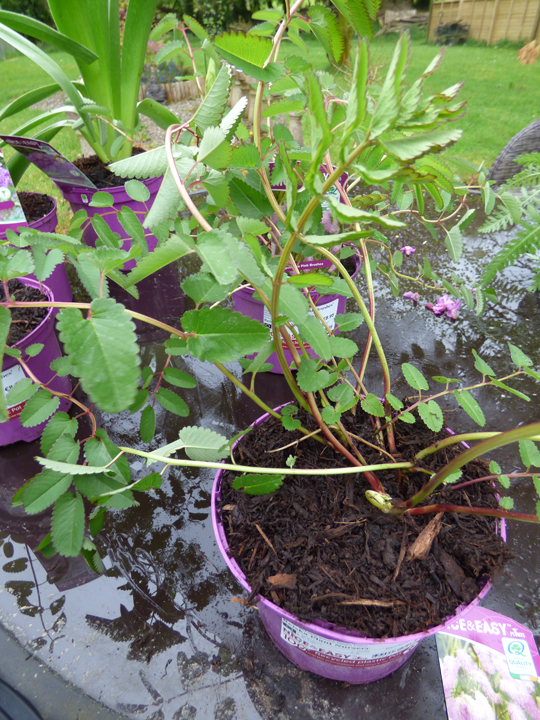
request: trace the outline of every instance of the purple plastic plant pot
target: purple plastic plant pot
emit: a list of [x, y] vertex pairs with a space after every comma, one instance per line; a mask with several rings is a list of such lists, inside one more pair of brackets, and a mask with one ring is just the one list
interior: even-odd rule
[[[233, 296], [233, 305], [235, 310], [245, 316], [259, 321], [271, 330], [271, 317], [269, 312], [252, 288], [247, 287], [234, 291]], [[320, 295], [314, 291], [310, 291], [310, 296], [330, 329], [334, 331], [336, 315], [345, 313], [347, 298], [341, 295]], [[278, 374], [284, 374], [279, 364], [276, 351], [269, 356], [266, 362], [273, 365], [270, 372]], [[289, 366], [293, 361], [292, 357], [283, 340], [282, 342], [285, 357]], [[357, 275], [361, 266], [361, 261], [358, 255], [355, 255], [356, 267], [352, 276], [353, 280]], [[311, 358], [318, 358], [318, 356], [307, 344], [306, 348]], [[315, 264], [309, 262], [304, 265]], [[339, 328], [334, 332], [339, 333]], [[303, 262], [299, 267], [305, 264]], [[256, 357], [252, 355], [247, 357]]]
[[[72, 291], [65, 267], [63, 263], [56, 266], [53, 272], [45, 281], [47, 286], [53, 293], [57, 302], [71, 302], [72, 298]], [[44, 232], [54, 233], [58, 222], [56, 201], [53, 197], [48, 196], [53, 204], [53, 209], [43, 217], [28, 224], [28, 228]], [[2, 226], [2, 231], [0, 231], [0, 241], [6, 239], [6, 230], [10, 229], [16, 232], [21, 226], [20, 222]], [[53, 309], [53, 316], [56, 317], [59, 309]], [[38, 279], [32, 274], [27, 277], [33, 279]]]
[[[49, 308], [47, 315], [38, 327], [17, 343], [13, 347], [22, 351], [24, 360], [28, 366], [29, 371], [52, 390], [70, 395], [72, 389], [70, 379], [66, 377], [55, 377], [56, 373], [50, 369], [51, 362], [61, 356], [61, 352], [54, 330], [53, 308]], [[19, 419], [26, 402], [8, 407], [9, 421], [0, 424], [0, 447], [22, 440], [29, 442], [39, 437], [45, 428], [47, 421], [33, 427], [24, 427]], [[5, 395], [15, 383], [24, 378], [26, 374], [17, 359], [6, 355], [3, 359], [2, 370], [2, 382]], [[38, 281], [27, 277], [17, 278], [23, 284], [39, 289], [45, 294], [49, 296], [51, 302], [55, 302], [55, 296], [49, 288]], [[24, 349], [35, 343], [41, 343], [45, 346], [38, 355], [34, 357], [25, 356]], [[65, 398], [61, 398], [58, 410], [66, 411], [72, 402]]]
[[[490, 591], [491, 585], [488, 581], [478, 595], [471, 603], [460, 606], [455, 613], [443, 623], [424, 632], [381, 640], [363, 637], [359, 633], [325, 622], [304, 622], [260, 595], [256, 606], [262, 621], [271, 639], [280, 652], [295, 665], [302, 669], [327, 678], [356, 685], [369, 683], [382, 679], [400, 668], [412, 655], [423, 639], [443, 630], [450, 624], [464, 617]], [[224, 527], [218, 515], [218, 504], [221, 498], [221, 486], [223, 471], [218, 471], [214, 481], [211, 497], [211, 509], [213, 528], [219, 549], [229, 569], [238, 582], [251, 594], [251, 589], [244, 574], [235, 559], [231, 557]], [[500, 534], [506, 541], [506, 526], [503, 519], [500, 524]], [[260, 425], [270, 416], [266, 413], [252, 425]]]
[[[69, 192], [63, 192], [64, 198], [69, 202], [74, 213], [82, 209], [86, 210], [89, 219], [83, 224], [83, 241], [90, 246], [94, 247], [97, 235], [92, 226], [91, 221], [94, 215], [98, 214], [102, 216], [112, 231], [118, 233], [122, 239], [127, 239], [128, 235], [117, 218], [117, 213], [123, 207], [130, 207], [142, 222], [146, 214], [150, 209], [162, 183], [163, 177], [155, 177], [140, 181], [149, 189], [150, 198], [145, 202], [133, 200], [127, 193], [124, 186], [103, 189], [114, 197], [114, 207], [93, 207], [89, 206], [95, 191], [82, 187], [75, 187]], [[150, 253], [156, 248], [158, 241], [149, 229], [145, 229], [144, 233]], [[129, 260], [123, 266], [124, 270], [132, 270], [136, 265], [136, 260]], [[122, 250], [130, 251], [131, 246], [131, 240], [122, 243]]]

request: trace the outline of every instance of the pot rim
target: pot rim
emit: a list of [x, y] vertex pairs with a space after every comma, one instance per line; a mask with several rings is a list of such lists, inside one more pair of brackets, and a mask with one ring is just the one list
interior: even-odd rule
[[[469, 603], [462, 603], [453, 615], [447, 617], [441, 624], [420, 632], [412, 634], [381, 639], [366, 637], [355, 631], [324, 621], [307, 622], [298, 618], [261, 595], [258, 595], [258, 601], [273, 612], [311, 632], [322, 636], [330, 640], [366, 645], [404, 643], [412, 643], [417, 642], [438, 632], [444, 631], [447, 625], [454, 622], [464, 616], [470, 609], [478, 604], [488, 593], [492, 586], [489, 579], [474, 599]], [[218, 470], [213, 481], [211, 496], [211, 512], [213, 528], [218, 547], [229, 569], [234, 576], [247, 591], [251, 593], [251, 588], [246, 579], [245, 575], [236, 561], [229, 553], [229, 547], [222, 521], [218, 517], [217, 503], [221, 496], [221, 480], [224, 470]], [[503, 517], [498, 524], [500, 536], [506, 541], [506, 523]], [[251, 427], [259, 425], [271, 416], [266, 413], [250, 424]], [[295, 401], [290, 401], [275, 408], [276, 412]], [[233, 451], [239, 441], [238, 439], [233, 445]]]

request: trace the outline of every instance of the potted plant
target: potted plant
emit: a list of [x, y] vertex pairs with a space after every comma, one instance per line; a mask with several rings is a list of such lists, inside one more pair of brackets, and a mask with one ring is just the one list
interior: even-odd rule
[[[93, 418], [90, 403], [108, 412], [141, 411], [141, 441], [151, 443], [156, 425], [155, 404], [187, 418], [194, 377], [171, 363], [171, 357], [188, 355], [213, 364], [267, 415], [246, 434], [229, 439], [207, 428], [186, 426], [175, 441], [153, 451], [114, 445], [93, 419], [90, 437], [76, 441], [77, 420], [61, 413], [52, 416], [42, 437], [42, 471], [18, 492], [15, 501], [34, 513], [54, 503], [51, 531], [41, 548], [73, 556], [81, 552], [98, 568], [99, 557], [92, 537], [100, 531], [106, 507], [126, 508], [135, 502], [134, 492], [159, 487], [166, 466], [216, 468], [213, 514], [220, 544], [242, 572], [274, 640], [302, 667], [352, 682], [366, 682], [394, 669], [410, 655], [421, 634], [475, 601], [506, 556], [500, 522], [507, 518], [539, 523], [538, 515], [514, 511], [509, 478], [496, 463], [475, 462], [487, 452], [518, 441], [526, 471], [511, 475], [532, 477], [540, 459], [534, 439], [540, 439], [540, 422], [500, 432], [447, 434], [441, 401], [453, 400], [482, 427], [486, 420], [473, 393], [487, 387], [528, 398], [510, 383], [514, 377], [540, 378], [528, 357], [511, 346], [513, 368], [499, 377], [480, 356], [474, 358], [481, 379], [470, 387], [438, 374], [439, 391], [429, 394], [429, 382], [412, 363], [402, 363], [401, 372], [409, 388], [405, 397], [397, 396], [375, 320], [377, 272], [398, 296], [400, 278], [416, 281], [421, 291], [441, 297], [426, 306], [446, 323], [457, 319], [461, 303], [480, 313], [487, 297], [454, 274], [451, 281], [436, 277], [427, 263], [404, 272], [416, 249], [397, 246], [384, 235], [402, 227], [408, 214], [442, 230], [451, 261], [459, 258], [461, 229], [471, 216], [461, 185], [454, 205], [454, 178], [435, 153], [456, 141], [461, 133], [445, 124], [462, 113], [457, 87], [426, 97], [422, 83], [436, 68], [440, 55], [408, 89], [405, 84], [409, 40], [401, 37], [381, 86], [370, 86], [367, 44], [360, 43], [353, 74], [344, 90], [330, 74], [315, 73], [303, 59], [277, 60], [282, 39], [312, 30], [330, 54], [340, 45], [334, 14], [317, 4], [302, 15], [298, 1], [283, 14], [271, 11], [264, 20], [276, 28], [272, 40], [266, 40], [267, 26], [250, 35], [225, 34], [215, 38], [213, 51], [258, 80], [252, 141], [241, 127], [242, 104], [221, 119], [229, 88], [230, 70], [223, 64], [212, 86], [213, 100], [192, 122], [168, 128], [166, 146], [150, 155], [155, 167], [167, 174], [146, 223], [187, 207], [193, 218], [177, 217], [171, 237], [142, 259], [122, 282], [135, 293], [136, 284], [170, 262], [191, 254], [202, 260], [201, 270], [182, 284], [195, 303], [176, 328], [123, 307], [109, 296], [109, 283], [128, 256], [106, 232], [95, 248], [79, 253], [76, 266], [87, 274], [90, 303], [41, 303], [62, 308], [57, 323], [66, 354], [61, 370], [77, 377], [90, 399], [83, 412]], [[275, 351], [295, 404], [273, 409], [257, 395], [255, 380]], [[134, 332], [134, 318], [169, 332], [164, 367], [141, 367]], [[332, 332], [309, 295], [312, 286], [322, 293], [350, 295], [358, 311], [338, 314], [335, 325], [343, 332], [363, 326], [352, 339]], [[224, 306], [241, 281], [251, 287], [269, 311], [271, 329]], [[311, 146], [301, 149], [278, 122], [263, 129], [262, 117], [271, 118], [290, 105], [305, 108]], [[162, 465], [141, 479], [130, 476], [129, 455]], [[299, 258], [325, 258], [336, 270], [299, 271]], [[358, 250], [364, 273], [358, 286], [343, 263]], [[142, 176], [149, 170], [136, 156], [118, 166], [119, 171]], [[191, 183], [202, 183], [210, 200], [197, 208], [188, 192]], [[252, 378], [244, 381], [226, 364], [256, 354], [242, 365]], [[329, 235], [323, 224], [323, 202], [341, 231]], [[367, 366], [377, 362], [379, 382], [368, 386]], [[374, 562], [386, 572], [362, 578], [362, 568]], [[20, 234], [30, 254], [40, 235]], [[292, 370], [277, 339], [281, 338], [294, 361]], [[286, 202], [271, 188], [284, 181]], [[430, 219], [426, 195], [434, 199], [436, 216]], [[32, 304], [4, 301], [3, 310]], [[299, 564], [292, 551], [301, 548]], [[84, 501], [95, 503], [89, 514]]]

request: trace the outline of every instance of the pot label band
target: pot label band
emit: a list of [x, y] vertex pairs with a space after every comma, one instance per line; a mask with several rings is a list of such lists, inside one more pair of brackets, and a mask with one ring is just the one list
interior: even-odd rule
[[[2, 383], [5, 397], [15, 384], [26, 377], [21, 365], [17, 364], [1, 373]], [[20, 416], [27, 401], [24, 401], [7, 407], [9, 420], [17, 418]]]
[[398, 657], [417, 646], [419, 640], [397, 643], [374, 642], [367, 644], [361, 644], [343, 641], [332, 640], [313, 633], [297, 626], [286, 619], [282, 617], [281, 628], [281, 638], [291, 645], [301, 650], [306, 654], [330, 664], [352, 667], [369, 667], [382, 665]]
[[[335, 321], [338, 311], [339, 298], [336, 299], [321, 305], [317, 305], [317, 309], [324, 320], [329, 329], [333, 331], [336, 325]], [[271, 332], [272, 330], [271, 313], [265, 305], [264, 310], [263, 323]], [[295, 338], [291, 335], [294, 344], [297, 349], [299, 349], [299, 345]], [[285, 351], [288, 348], [284, 340], [281, 345]], [[314, 311], [311, 308], [307, 314], [313, 316], [315, 315]], [[310, 349], [310, 345], [308, 343], [304, 343], [306, 349]]]

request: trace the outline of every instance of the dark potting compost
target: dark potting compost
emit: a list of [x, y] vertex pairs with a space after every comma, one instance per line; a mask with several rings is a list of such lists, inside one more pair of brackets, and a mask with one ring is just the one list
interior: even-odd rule
[[[462, 603], [470, 603], [490, 579], [496, 577], [512, 555], [497, 531], [497, 520], [485, 516], [444, 513], [427, 559], [409, 559], [408, 551], [420, 533], [433, 519], [435, 514], [395, 517], [383, 514], [366, 500], [365, 491], [371, 488], [362, 475], [286, 476], [282, 488], [268, 496], [251, 496], [231, 488], [237, 472], [224, 473], [220, 510], [230, 549], [250, 584], [253, 598], [260, 594], [303, 620], [329, 622], [372, 638], [394, 637], [425, 631], [449, 618]], [[245, 435], [235, 449], [235, 460], [259, 467], [285, 467], [287, 458], [293, 454], [298, 468], [343, 468], [343, 457], [312, 438], [306, 440], [296, 431], [286, 431], [279, 420], [271, 417]], [[498, 507], [497, 490], [486, 481], [455, 490], [449, 485], [431, 496], [425, 504], [438, 503]], [[401, 462], [411, 460], [417, 450], [449, 435], [431, 432], [419, 421], [413, 425], [398, 423], [395, 434]], [[396, 499], [409, 499], [426, 481], [426, 473], [397, 474], [389, 471], [377, 474], [389, 494]], [[371, 419], [358, 408], [357, 414], [342, 417], [348, 430], [376, 445]], [[433, 472], [460, 451], [448, 446], [418, 464]], [[460, 483], [490, 475], [487, 464], [479, 460], [465, 465]], [[357, 443], [368, 464], [384, 461], [384, 455], [362, 443]], [[310, 416], [299, 414], [304, 426], [310, 430]]]
[[36, 222], [53, 211], [54, 205], [50, 197], [45, 194], [29, 192], [18, 192], [17, 194], [20, 201], [28, 223]]
[[[78, 158], [73, 163], [96, 187], [102, 189], [106, 188], [121, 187], [126, 183], [127, 178], [123, 178], [118, 176], [109, 169], [96, 154], [91, 156]], [[135, 148], [133, 154], [138, 154], [144, 151], [140, 148]]]
[[[44, 319], [49, 311], [49, 308], [43, 307], [12, 307], [10, 310], [12, 318], [7, 340], [7, 345], [12, 346], [21, 340], [38, 327], [38, 326]], [[12, 299], [21, 302], [48, 302], [49, 298], [37, 289], [23, 284], [16, 279], [8, 280], [8, 289]], [[5, 300], [4, 287], [0, 284], [0, 302]]]

